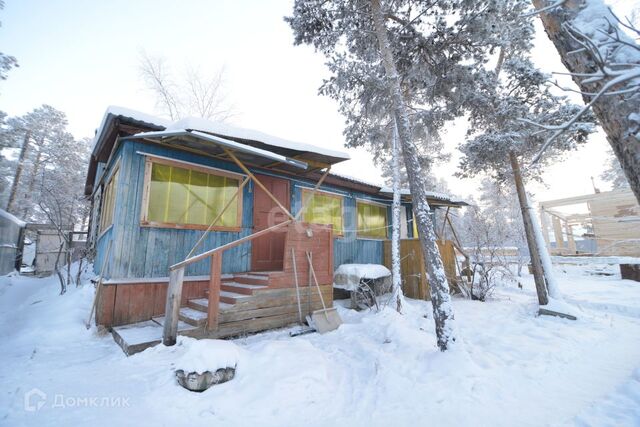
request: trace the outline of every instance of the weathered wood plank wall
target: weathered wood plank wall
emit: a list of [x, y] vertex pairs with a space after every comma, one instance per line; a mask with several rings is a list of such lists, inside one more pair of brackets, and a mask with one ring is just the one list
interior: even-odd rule
[[[101, 265], [107, 240], [114, 239], [111, 259], [106, 278], [166, 277], [169, 266], [182, 260], [202, 234], [201, 230], [140, 227], [140, 217], [144, 179], [145, 156], [136, 152], [142, 152], [200, 164], [241, 173], [235, 164], [155, 144], [123, 140], [117, 149], [109, 169], [119, 162], [120, 174], [117, 187], [113, 226], [97, 239], [95, 265]], [[333, 262], [336, 267], [345, 263], [383, 263], [383, 240], [367, 239], [358, 239], [356, 235], [357, 219], [356, 198], [384, 202], [365, 193], [346, 191], [336, 187], [323, 185], [322, 190], [338, 193], [343, 196], [343, 218], [345, 231], [344, 235], [335, 237], [333, 248]], [[222, 245], [251, 234], [253, 225], [253, 184], [249, 183], [243, 190], [242, 228], [240, 232], [210, 232], [201, 247], [202, 251]], [[250, 271], [251, 242], [225, 252], [223, 259], [223, 273]], [[300, 209], [301, 204], [302, 188], [312, 188], [315, 182], [296, 179], [291, 184], [291, 206], [294, 213]], [[186, 275], [206, 275], [209, 271], [209, 260], [188, 267]], [[410, 219], [412, 213], [409, 204], [404, 206]], [[390, 221], [391, 212], [389, 207], [388, 216]]]
[[[138, 151], [201, 164], [240, 173], [239, 169], [232, 164], [167, 147], [140, 142], [124, 141], [118, 149], [116, 156], [120, 163], [120, 177], [117, 188], [113, 227], [98, 239], [96, 265], [101, 265], [100, 259], [107, 240], [113, 238], [113, 252], [107, 277], [120, 278], [162, 277], [167, 275], [169, 266], [183, 259], [202, 234], [203, 230], [194, 230], [144, 227], [140, 227], [140, 217], [144, 179], [145, 159]], [[203, 251], [235, 240], [251, 233], [253, 223], [252, 200], [252, 184], [245, 186], [243, 198], [242, 228], [240, 232], [209, 232], [201, 247]], [[223, 273], [248, 271], [250, 266], [250, 244], [244, 244], [226, 252], [223, 259]], [[189, 266], [186, 275], [206, 275], [209, 271], [209, 260]]]

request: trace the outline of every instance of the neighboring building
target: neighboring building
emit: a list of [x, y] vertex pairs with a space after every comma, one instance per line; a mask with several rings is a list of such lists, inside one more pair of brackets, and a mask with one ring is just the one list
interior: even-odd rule
[[[308, 287], [305, 251], [312, 251], [314, 268], [330, 302], [333, 268], [345, 263], [384, 263], [384, 242], [389, 236], [391, 194], [376, 185], [324, 172], [334, 164], [348, 160], [348, 154], [320, 147], [288, 141], [258, 132], [198, 119], [186, 119], [173, 123], [130, 110], [110, 107], [96, 135], [84, 191], [93, 203], [89, 238], [90, 249], [94, 251], [96, 273], [105, 265], [105, 280], [97, 311], [96, 322], [109, 327], [149, 320], [164, 314], [169, 267], [184, 260], [205, 233], [202, 243], [192, 254], [227, 245], [221, 261], [221, 272], [215, 271], [208, 258], [188, 265], [185, 270], [181, 319], [195, 327], [208, 323], [209, 335], [228, 335], [279, 326], [296, 321], [298, 316], [295, 300], [291, 300], [294, 281], [291, 271], [291, 250], [295, 250], [300, 286]], [[221, 275], [220, 308], [208, 309], [193, 301], [212, 301], [207, 292], [215, 275]], [[403, 196], [403, 234], [413, 236], [410, 196]], [[285, 228], [254, 238], [253, 234], [290, 219], [288, 212], [300, 219], [302, 228], [294, 221]], [[460, 202], [435, 193], [429, 201], [432, 207], [459, 206]], [[215, 310], [221, 324], [214, 329], [199, 313]], [[319, 302], [309, 293], [309, 309]], [[225, 319], [236, 324], [224, 333]], [[302, 203], [308, 198], [307, 210], [299, 214]], [[243, 304], [248, 307], [244, 315], [237, 313]], [[265, 320], [256, 325], [256, 317], [261, 315]], [[254, 302], [261, 298], [271, 304]]]
[[26, 223], [20, 220], [5, 210], [0, 209], [0, 275], [4, 275], [16, 271], [20, 271], [24, 241], [24, 232]]
[[543, 235], [550, 252], [554, 255], [580, 255], [585, 254], [607, 256], [627, 256], [640, 257], [640, 207], [632, 191], [628, 189], [620, 189], [611, 191], [541, 202], [540, 211]]

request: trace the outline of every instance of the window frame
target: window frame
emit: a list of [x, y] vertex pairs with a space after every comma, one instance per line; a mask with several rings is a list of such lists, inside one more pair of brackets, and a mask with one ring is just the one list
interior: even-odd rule
[[[334, 236], [340, 237], [344, 236], [345, 221], [344, 208], [344, 200], [345, 196], [331, 192], [318, 189], [314, 191], [316, 193], [320, 193], [325, 196], [333, 198], [338, 199], [340, 203], [340, 210], [342, 225], [340, 232], [336, 231], [332, 223], [332, 232]], [[306, 222], [308, 222], [304, 217], [306, 213], [306, 207], [302, 205], [307, 199], [309, 193], [314, 193], [312, 188], [301, 188], [301, 202], [300, 209], [305, 209], [302, 215], [302, 219]], [[311, 198], [309, 201], [313, 199]]]
[[[141, 203], [140, 223], [140, 227], [200, 230], [208, 230], [210, 224], [191, 224], [175, 223], [152, 221], [148, 221], [149, 198], [150, 194], [152, 169], [154, 163], [188, 170], [192, 170], [216, 176], [221, 176], [234, 179], [238, 181], [238, 187], [240, 187], [242, 181], [245, 177], [245, 175], [207, 166], [160, 157], [145, 154], [145, 163], [144, 186]], [[238, 232], [242, 230], [242, 216], [244, 187], [236, 198], [237, 208], [236, 224], [239, 225], [233, 227], [216, 225], [211, 227], [211, 231], [223, 231]]]
[[[118, 159], [111, 171], [108, 178], [102, 186], [100, 205], [100, 219], [98, 229], [98, 239], [102, 237], [105, 233], [113, 227], [116, 204], [116, 196], [118, 180], [117, 179], [115, 184], [116, 188], [113, 188], [113, 179], [119, 177], [120, 167], [120, 160]], [[110, 207], [110, 223], [106, 226], [104, 222], [105, 216], [105, 204], [107, 201], [107, 195], [112, 195], [112, 203]]]
[[[389, 239], [389, 228], [390, 224], [389, 219], [389, 206], [382, 203], [377, 202], [365, 199], [356, 198], [356, 238], [362, 240], [376, 240], [380, 241]], [[381, 237], [365, 235], [362, 235], [360, 229], [358, 209], [358, 204], [366, 204], [384, 208], [385, 214], [385, 237]]]

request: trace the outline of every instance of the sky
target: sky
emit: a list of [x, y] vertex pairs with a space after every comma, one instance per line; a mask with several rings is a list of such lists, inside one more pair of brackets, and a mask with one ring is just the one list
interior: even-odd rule
[[[225, 71], [225, 92], [236, 113], [228, 122], [284, 138], [349, 152], [353, 160], [334, 166], [333, 171], [382, 184], [381, 172], [374, 166], [369, 154], [362, 149], [344, 149], [343, 121], [335, 102], [318, 94], [318, 88], [329, 75], [321, 55], [308, 46], [294, 46], [292, 32], [282, 17], [291, 13], [293, 1], [287, 0], [100, 0], [5, 0], [5, 11], [0, 12], [0, 42], [3, 52], [17, 57], [20, 67], [11, 71], [7, 80], [0, 83], [0, 109], [11, 115], [21, 115], [43, 104], [49, 104], [68, 114], [69, 130], [78, 138], [93, 136], [108, 105], [117, 105], [153, 114], [162, 112], [156, 107], [154, 95], [147, 90], [139, 72], [140, 52], [164, 56], [178, 78], [189, 67], [213, 74], [223, 66]], [[590, 177], [594, 177], [597, 187], [605, 191], [610, 186], [598, 179], [606, 163], [608, 145], [601, 131], [564, 161], [549, 167], [544, 176], [546, 185], [532, 185], [530, 189], [538, 201], [590, 193], [594, 191]], [[465, 122], [460, 120], [446, 130], [445, 149], [451, 153], [451, 160], [434, 168], [436, 175], [445, 179], [453, 193], [464, 197], [475, 193], [480, 179], [465, 180], [454, 177], [460, 155], [456, 148], [465, 139]], [[555, 49], [542, 30], [540, 23], [536, 22], [538, 33], [533, 54], [535, 62], [546, 72], [565, 71]], [[631, 0], [610, 0], [614, 10], [624, 15], [640, 2]]]

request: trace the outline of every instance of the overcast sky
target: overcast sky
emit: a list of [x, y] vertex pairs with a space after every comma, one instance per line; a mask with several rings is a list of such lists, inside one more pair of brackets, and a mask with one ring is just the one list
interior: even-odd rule
[[[225, 67], [227, 95], [238, 114], [228, 121], [234, 124], [258, 130], [289, 139], [348, 151], [354, 159], [334, 168], [337, 172], [381, 183], [380, 173], [364, 150], [345, 150], [342, 133], [344, 122], [333, 101], [317, 94], [318, 87], [328, 75], [322, 56], [306, 46], [293, 46], [292, 33], [281, 17], [289, 14], [293, 2], [284, 0], [92, 0], [5, 0], [5, 9], [0, 15], [1, 22], [0, 35], [1, 51], [16, 56], [21, 67], [11, 71], [8, 79], [0, 84], [0, 109], [11, 115], [23, 114], [44, 103], [52, 105], [68, 114], [70, 131], [77, 137], [92, 136], [108, 105], [118, 105], [150, 113], [157, 113], [153, 95], [146, 90], [139, 73], [139, 52], [143, 49], [150, 54], [165, 56], [178, 76], [188, 64], [205, 72], [214, 72], [220, 67]], [[545, 177], [547, 186], [532, 187], [538, 201], [593, 192], [590, 176], [594, 176], [599, 187], [608, 189], [599, 179], [606, 159], [607, 143], [602, 134], [593, 136], [589, 142], [564, 162], [550, 167]], [[449, 128], [446, 139], [447, 150], [452, 153], [452, 161], [436, 168], [437, 175], [445, 178], [455, 193], [465, 196], [475, 191], [478, 181], [457, 179], [453, 175], [457, 166], [457, 145], [464, 139], [464, 124]], [[563, 71], [558, 55], [537, 22], [538, 32], [534, 57], [544, 71]], [[616, 11], [626, 13], [639, 3], [633, 0], [610, 0]]]

